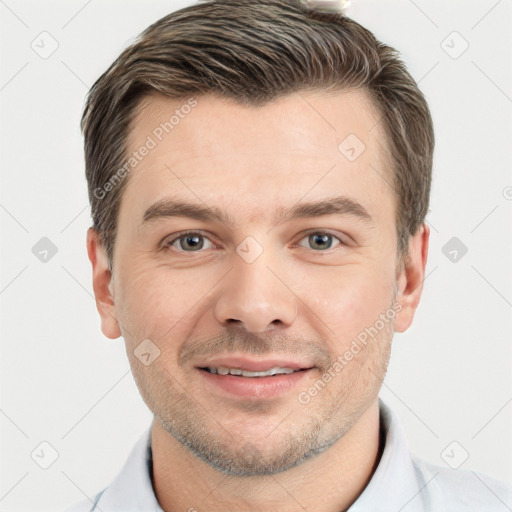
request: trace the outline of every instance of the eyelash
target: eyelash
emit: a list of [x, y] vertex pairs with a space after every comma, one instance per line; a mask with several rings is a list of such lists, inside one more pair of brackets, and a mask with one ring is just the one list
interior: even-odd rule
[[[205, 238], [209, 240], [213, 243], [208, 236], [200, 231], [186, 231], [181, 233], [180, 233], [168, 242], [164, 242], [162, 248], [165, 250], [170, 250], [175, 243], [184, 238], [191, 235], [197, 235], [200, 237]], [[322, 250], [316, 250], [310, 249], [314, 252], [319, 253], [326, 253], [336, 248], [337, 247], [347, 245], [339, 237], [327, 231], [320, 231], [310, 231], [304, 234], [302, 238], [299, 241], [299, 242], [308, 237], [316, 234], [323, 235], [327, 235], [339, 241], [338, 246], [332, 247], [328, 249]], [[193, 253], [199, 253], [204, 252], [203, 250], [191, 251], [177, 250], [180, 254]]]

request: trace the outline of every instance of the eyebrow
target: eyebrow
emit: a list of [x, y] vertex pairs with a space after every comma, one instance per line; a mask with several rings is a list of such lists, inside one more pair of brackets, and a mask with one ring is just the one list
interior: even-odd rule
[[[174, 199], [163, 199], [152, 205], [145, 211], [141, 227], [153, 221], [164, 218], [183, 217], [203, 221], [214, 221], [228, 225], [235, 224], [233, 217], [218, 208]], [[280, 221], [285, 218], [289, 220], [299, 218], [309, 218], [327, 215], [350, 215], [371, 223], [373, 219], [363, 205], [345, 196], [337, 196], [319, 201], [296, 204], [289, 209], [282, 207], [277, 210], [277, 217]]]
[[292, 207], [285, 217], [293, 219], [300, 218], [315, 217], [325, 215], [351, 215], [369, 222], [373, 221], [371, 216], [363, 205], [345, 196], [339, 196], [326, 199], [316, 202], [302, 203]]

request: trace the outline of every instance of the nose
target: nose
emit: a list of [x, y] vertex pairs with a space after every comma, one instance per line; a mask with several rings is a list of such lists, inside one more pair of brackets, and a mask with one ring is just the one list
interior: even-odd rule
[[269, 267], [268, 262], [263, 255], [253, 262], [248, 263], [241, 258], [235, 258], [234, 268], [226, 276], [218, 290], [218, 298], [213, 309], [216, 320], [225, 327], [237, 326], [250, 332], [257, 333], [287, 328], [292, 325], [298, 315], [297, 299], [287, 284], [284, 273]]

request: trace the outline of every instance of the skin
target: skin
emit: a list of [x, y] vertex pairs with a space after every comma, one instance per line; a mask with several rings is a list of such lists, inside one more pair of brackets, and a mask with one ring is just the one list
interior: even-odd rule
[[[112, 273], [96, 232], [91, 227], [86, 239], [93, 270], [93, 286], [104, 335], [113, 339], [123, 336], [135, 381], [154, 418], [152, 428], [155, 492], [164, 511], [190, 510], [296, 511], [302, 507], [320, 512], [346, 510], [363, 491], [377, 466], [382, 447], [379, 443], [378, 393], [387, 368], [393, 332], [403, 332], [410, 326], [421, 295], [428, 249], [429, 229], [424, 223], [409, 241], [409, 260], [400, 266], [397, 251], [396, 216], [397, 197], [389, 184], [392, 174], [385, 135], [376, 110], [364, 91], [347, 91], [334, 94], [304, 93], [291, 95], [261, 107], [250, 107], [210, 95], [197, 98], [198, 104], [132, 171], [121, 203]], [[209, 384], [199, 366], [228, 353], [251, 359], [288, 358], [308, 367], [298, 384], [275, 396], [233, 396]], [[144, 212], [154, 203], [170, 196], [202, 205], [215, 206], [232, 216], [233, 223], [165, 216], [143, 224]], [[153, 95], [143, 101], [130, 133], [130, 150], [135, 150], [183, 102]], [[371, 222], [348, 213], [291, 219], [282, 214], [298, 203], [325, 199], [342, 194], [363, 206], [371, 217]], [[338, 372], [332, 369], [358, 335], [390, 310], [400, 311]], [[337, 148], [348, 134], [355, 134], [367, 148], [355, 161], [349, 161]], [[147, 338], [161, 351], [152, 363], [144, 366], [133, 352]], [[249, 264], [236, 250], [249, 235], [261, 246], [262, 254]], [[306, 404], [297, 398], [306, 392], [330, 369], [335, 376]], [[200, 231], [202, 246], [190, 249], [186, 239], [176, 240], [183, 230]], [[319, 239], [308, 235], [327, 233], [335, 238]]]

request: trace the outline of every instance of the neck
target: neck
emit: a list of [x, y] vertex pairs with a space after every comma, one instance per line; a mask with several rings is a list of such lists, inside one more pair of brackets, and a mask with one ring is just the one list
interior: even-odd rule
[[378, 400], [376, 399], [344, 436], [324, 452], [286, 471], [269, 476], [241, 477], [229, 476], [209, 466], [177, 441], [155, 419], [151, 430], [153, 454], [153, 474], [155, 493], [164, 512], [189, 511], [225, 512], [243, 510], [247, 512], [275, 509], [281, 512], [288, 512], [304, 509], [320, 512], [338, 512], [347, 510], [357, 499], [369, 482], [378, 464], [383, 446], [380, 441]]

